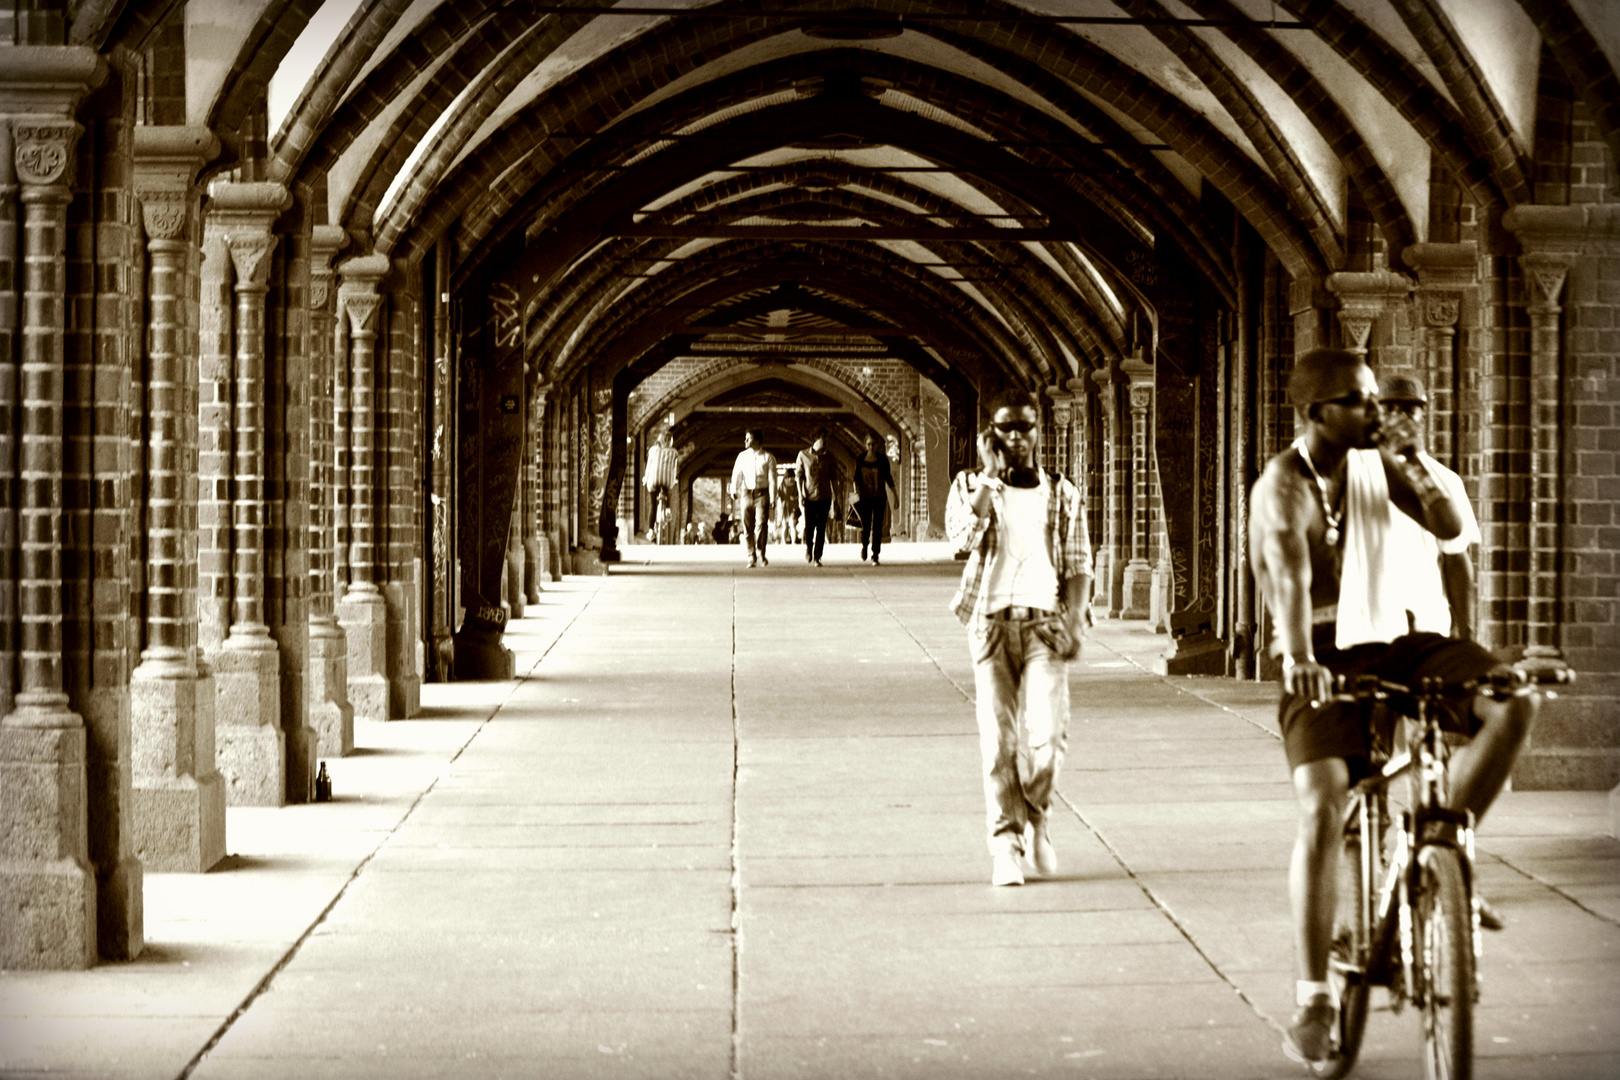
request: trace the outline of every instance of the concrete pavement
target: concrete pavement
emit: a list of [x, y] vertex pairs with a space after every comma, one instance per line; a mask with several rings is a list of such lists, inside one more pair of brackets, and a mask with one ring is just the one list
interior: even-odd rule
[[[958, 570], [937, 545], [895, 545], [873, 569], [841, 545], [819, 570], [779, 548], [770, 567], [748, 571], [735, 549], [632, 549], [608, 578], [567, 578], [512, 627], [519, 682], [425, 686], [422, 717], [359, 727], [357, 755], [330, 763], [337, 801], [317, 806], [230, 810], [227, 864], [207, 875], [147, 875], [147, 954], [80, 974], [0, 973], [0, 1076], [140, 1078], [359, 1077], [919, 1077], [1285, 1077], [1301, 1075], [1277, 1049], [1293, 996], [1285, 875], [1294, 817], [1269, 686], [1152, 675], [1161, 639], [1130, 623], [1099, 626], [1074, 674], [1075, 719], [1054, 832], [1062, 873], [1017, 890], [991, 888], [963, 630], [945, 608]], [[1620, 855], [1603, 793], [1507, 793], [1481, 831], [1483, 885], [1511, 927], [1487, 938], [1477, 1039], [1481, 1078], [1620, 1076]], [[1417, 1017], [1375, 1012], [1359, 1077], [1419, 1077]]]

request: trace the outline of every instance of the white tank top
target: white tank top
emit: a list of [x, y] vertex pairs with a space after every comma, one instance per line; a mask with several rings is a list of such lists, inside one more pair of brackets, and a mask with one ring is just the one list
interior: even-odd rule
[[990, 582], [986, 611], [992, 613], [1008, 606], [1023, 606], [1057, 611], [1058, 584], [1045, 536], [1050, 494], [1048, 486], [1043, 483], [1033, 488], [1017, 488], [1005, 485], [994, 495], [997, 535], [997, 555], [989, 568]]

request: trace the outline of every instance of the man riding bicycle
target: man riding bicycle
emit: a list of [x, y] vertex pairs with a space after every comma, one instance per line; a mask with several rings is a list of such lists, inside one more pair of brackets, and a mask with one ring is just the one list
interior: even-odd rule
[[[1253, 569], [1275, 627], [1274, 651], [1281, 655], [1283, 668], [1279, 720], [1300, 813], [1289, 876], [1298, 955], [1297, 1011], [1283, 1046], [1293, 1060], [1315, 1064], [1330, 1057], [1337, 1008], [1328, 979], [1329, 953], [1337, 904], [1342, 818], [1349, 788], [1367, 773], [1371, 737], [1360, 708], [1332, 701], [1334, 676], [1369, 674], [1407, 685], [1428, 677], [1458, 683], [1504, 668], [1479, 644], [1430, 632], [1415, 632], [1385, 546], [1392, 510], [1398, 508], [1442, 541], [1459, 536], [1462, 512], [1417, 453], [1419, 430], [1409, 414], [1383, 412], [1374, 375], [1361, 357], [1345, 350], [1316, 349], [1298, 358], [1289, 385], [1301, 436], [1267, 464], [1251, 495], [1250, 546]], [[1500, 701], [1473, 694], [1448, 702], [1446, 727], [1472, 737], [1471, 745], [1453, 758], [1450, 806], [1482, 816], [1508, 777], [1539, 705], [1539, 696], [1529, 694]]]

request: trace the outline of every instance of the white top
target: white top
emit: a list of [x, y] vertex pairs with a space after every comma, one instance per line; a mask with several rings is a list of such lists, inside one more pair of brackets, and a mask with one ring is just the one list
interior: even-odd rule
[[989, 588], [985, 611], [992, 613], [1009, 606], [1023, 606], [1056, 611], [1058, 606], [1058, 580], [1045, 539], [1049, 505], [1049, 493], [1045, 484], [1026, 489], [1003, 484], [992, 496], [997, 530], [997, 552], [988, 569]]
[[1421, 460], [1458, 509], [1463, 531], [1451, 540], [1442, 541], [1397, 507], [1392, 507], [1389, 530], [1385, 540], [1387, 562], [1405, 606], [1412, 614], [1416, 630], [1450, 634], [1453, 620], [1440, 568], [1440, 554], [1460, 554], [1481, 540], [1480, 530], [1461, 478], [1453, 471], [1426, 454], [1419, 454]]
[[767, 452], [751, 447], [743, 450], [736, 459], [731, 480], [731, 490], [734, 497], [743, 493], [763, 489], [774, 494], [776, 461], [772, 455]]

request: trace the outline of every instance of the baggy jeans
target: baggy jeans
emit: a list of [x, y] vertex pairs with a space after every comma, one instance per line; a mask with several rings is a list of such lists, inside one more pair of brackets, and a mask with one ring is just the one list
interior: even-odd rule
[[804, 536], [807, 556], [811, 559], [822, 559], [826, 540], [826, 529], [831, 503], [829, 499], [806, 500], [802, 503], [805, 521]]
[[989, 848], [993, 854], [1004, 851], [1022, 855], [1025, 827], [1041, 823], [1049, 812], [1053, 790], [1065, 754], [1070, 708], [1067, 663], [1054, 654], [1036, 632], [1037, 621], [978, 617], [969, 626], [969, 642], [974, 663], [977, 717], [984, 776]]
[[739, 498], [741, 512], [740, 516], [747, 548], [750, 555], [765, 556], [769, 533], [771, 502], [768, 492], [744, 491]]

